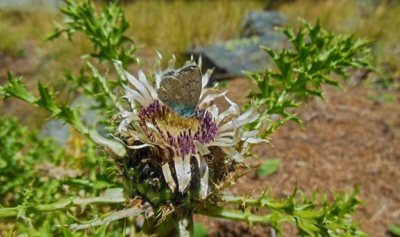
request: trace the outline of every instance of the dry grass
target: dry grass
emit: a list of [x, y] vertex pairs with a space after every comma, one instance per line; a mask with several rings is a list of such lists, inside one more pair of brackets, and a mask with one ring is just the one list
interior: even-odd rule
[[[152, 64], [156, 49], [168, 59], [172, 53], [179, 57], [182, 52], [193, 47], [208, 45], [239, 36], [240, 25], [244, 16], [251, 10], [262, 10], [265, 6], [264, 1], [223, 1], [135, 1], [124, 6], [124, 11], [127, 19], [131, 24], [128, 34], [134, 38], [136, 43], [144, 49], [137, 51], [144, 60]], [[60, 92], [59, 96], [62, 101], [65, 96], [66, 86], [61, 79], [68, 70], [77, 71], [83, 63], [80, 56], [91, 51], [91, 46], [82, 35], [74, 35], [72, 44], [63, 39], [44, 43], [45, 36], [53, 31], [53, 22], [60, 22], [63, 18], [60, 13], [48, 12], [21, 12], [0, 10], [0, 83], [4, 83], [6, 70], [10, 70], [14, 75], [24, 75], [24, 80], [33, 90], [38, 80], [44, 83], [51, 81], [53, 87]], [[399, 55], [400, 49], [397, 43], [400, 33], [397, 28], [400, 23], [400, 6], [360, 7], [356, 5], [354, 1], [340, 0], [312, 1], [301, 0], [281, 6], [279, 10], [288, 15], [293, 16], [293, 24], [297, 24], [298, 17], [314, 22], [317, 18], [321, 20], [323, 27], [341, 33], [352, 33], [359, 37], [367, 37], [376, 40], [374, 51], [378, 65], [387, 65], [394, 78], [399, 78], [400, 64]], [[30, 117], [26, 115], [27, 107], [18, 106], [14, 108], [12, 103], [7, 103], [7, 109], [0, 107], [0, 112], [24, 117], [30, 123]]]
[[33, 12], [10, 10], [0, 10], [0, 51], [2, 55], [0, 58], [4, 63], [1, 72], [6, 68], [15, 74], [19, 74], [24, 76], [26, 80], [39, 80], [43, 82], [54, 81], [60, 81], [60, 78], [66, 70], [73, 68], [75, 62], [84, 53], [89, 51], [89, 44], [81, 37], [74, 37], [74, 44], [66, 43], [65, 40], [58, 40], [51, 42], [45, 41], [46, 37], [54, 30], [53, 22], [58, 22], [62, 21], [62, 16], [58, 13], [42, 11], [38, 12]]
[[261, 1], [156, 1], [135, 1], [133, 4], [127, 5], [125, 10], [126, 16], [131, 25], [130, 31], [138, 43], [144, 47], [154, 51], [156, 50], [169, 57], [172, 53], [177, 54], [193, 47], [208, 45], [238, 36], [242, 19], [250, 10], [261, 9], [265, 6]]
[[10, 11], [1, 11], [0, 14], [0, 53], [15, 56], [22, 56], [23, 52], [23, 43], [26, 36], [26, 31], [18, 27], [14, 27], [18, 24], [18, 19], [9, 16], [14, 14]]
[[[195, 46], [207, 45], [238, 36], [242, 19], [250, 10], [261, 9], [265, 6], [262, 1], [221, 1], [136, 1], [123, 7], [127, 19], [131, 24], [128, 34], [134, 38], [136, 43], [145, 48], [138, 54], [150, 57], [148, 62], [152, 62], [156, 49], [168, 58], [172, 53], [179, 57], [181, 52]], [[49, 81], [58, 93], [57, 96], [59, 100], [65, 100], [67, 88], [62, 79], [66, 72], [70, 70], [76, 72], [82, 66], [83, 62], [79, 57], [83, 54], [91, 52], [91, 46], [82, 35], [74, 35], [72, 44], [63, 39], [58, 39], [51, 42], [43, 42], [47, 35], [53, 31], [53, 22], [61, 22], [63, 18], [60, 13], [48, 12], [24, 12], [0, 10], [0, 51], [3, 55], [0, 59], [1, 63], [0, 72], [0, 84], [5, 83], [5, 76], [7, 69], [15, 75], [23, 75], [23, 79], [34, 92], [38, 80], [45, 84]], [[0, 106], [0, 114], [8, 116], [12, 115], [20, 117], [23, 123], [36, 127], [44, 120], [45, 114], [38, 115], [37, 109], [11, 101]], [[101, 6], [97, 6], [98, 11]]]

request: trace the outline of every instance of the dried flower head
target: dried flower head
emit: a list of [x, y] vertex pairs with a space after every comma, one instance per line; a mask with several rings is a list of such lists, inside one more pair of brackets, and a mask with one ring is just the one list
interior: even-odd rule
[[[138, 71], [138, 79], [125, 71], [125, 75], [133, 87], [125, 86], [125, 96], [128, 106], [116, 115], [114, 120], [117, 125], [115, 137], [124, 144], [128, 151], [126, 157], [117, 157], [117, 163], [123, 175], [130, 183], [135, 191], [145, 196], [152, 202], [158, 202], [185, 196], [189, 194], [201, 199], [205, 199], [212, 189], [212, 184], [216, 184], [222, 179], [233, 164], [243, 162], [244, 158], [238, 150], [248, 143], [257, 143], [265, 140], [257, 138], [258, 131], [244, 131], [243, 126], [256, 120], [258, 116], [254, 105], [245, 114], [240, 114], [239, 107], [226, 96], [226, 92], [219, 93], [215, 90], [205, 88], [213, 71], [209, 69], [203, 76], [201, 72], [201, 57], [197, 64], [192, 60], [186, 63], [185, 67], [174, 70], [175, 59], [171, 59], [167, 70], [162, 73], [160, 65], [161, 56], [156, 60], [155, 71], [155, 86], [153, 87], [142, 71]], [[218, 107], [213, 103], [216, 98], [223, 98], [231, 105], [227, 110], [220, 112]]]

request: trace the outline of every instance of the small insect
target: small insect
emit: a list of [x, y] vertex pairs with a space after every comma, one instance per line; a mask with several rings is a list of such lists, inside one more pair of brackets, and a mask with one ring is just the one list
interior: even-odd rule
[[183, 117], [187, 118], [191, 117], [197, 113], [197, 108], [202, 87], [202, 75], [201, 71], [199, 67], [195, 65], [188, 65], [181, 68], [174, 70], [169, 71], [165, 73], [162, 77], [158, 91], [157, 91], [159, 99], [178, 114]]

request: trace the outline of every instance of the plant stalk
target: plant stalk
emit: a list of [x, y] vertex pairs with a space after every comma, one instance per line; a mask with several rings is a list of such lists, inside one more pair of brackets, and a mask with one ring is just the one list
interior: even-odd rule
[[179, 237], [193, 237], [194, 235], [193, 212], [182, 212], [180, 216], [180, 218], [178, 218], [176, 222], [178, 234]]

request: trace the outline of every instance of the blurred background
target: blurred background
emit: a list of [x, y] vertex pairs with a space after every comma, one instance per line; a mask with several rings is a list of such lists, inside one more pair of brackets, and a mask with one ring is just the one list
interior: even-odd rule
[[[296, 28], [300, 25], [298, 19], [304, 19], [314, 24], [318, 18], [323, 28], [338, 34], [354, 34], [354, 38], [367, 38], [373, 40], [372, 51], [377, 72], [359, 71], [351, 75], [349, 84], [345, 86], [345, 91], [327, 89], [328, 105], [317, 99], [311, 101], [300, 114], [306, 125], [307, 130], [303, 130], [294, 124], [290, 124], [271, 137], [275, 148], [267, 145], [258, 149], [257, 154], [263, 158], [278, 157], [283, 161], [277, 173], [268, 178], [250, 177], [241, 180], [237, 191], [248, 192], [253, 188], [269, 186], [277, 188], [278, 196], [290, 193], [296, 183], [308, 193], [317, 188], [325, 192], [350, 191], [355, 184], [361, 184], [361, 199], [366, 201], [355, 218], [364, 230], [372, 236], [389, 236], [387, 229], [391, 224], [400, 224], [400, 152], [398, 148], [400, 125], [399, 91], [400, 71], [400, 0], [300, 0], [196, 1], [156, 1], [124, 0], [125, 15], [130, 25], [128, 32], [139, 48], [136, 54], [141, 60], [141, 65], [132, 67], [130, 71], [135, 71], [138, 67], [151, 69], [157, 49], [167, 60], [173, 53], [181, 63], [191, 54], [204, 54], [206, 67], [217, 67], [215, 80], [230, 78], [225, 82], [234, 101], [243, 101], [243, 89], [251, 90], [252, 84], [232, 68], [249, 69], [262, 72], [269, 64], [265, 54], [259, 55], [258, 44], [275, 48], [284, 47], [284, 42], [280, 35], [272, 32], [274, 28], [288, 26]], [[71, 92], [65, 82], [65, 75], [69, 73], [78, 74], [83, 62], [79, 57], [92, 51], [91, 45], [82, 35], [76, 34], [70, 43], [65, 39], [50, 41], [44, 39], [54, 31], [54, 25], [64, 20], [58, 8], [64, 6], [61, 0], [0, 0], [0, 84], [5, 85], [7, 71], [22, 77], [32, 92], [36, 90], [37, 82], [50, 83], [55, 90], [59, 101], [69, 100], [78, 96], [79, 92]], [[41, 130], [49, 114], [16, 100], [0, 101], [0, 120], [14, 115], [21, 124]], [[206, 223], [215, 236], [228, 236], [231, 224], [223, 222], [208, 223], [207, 218], [199, 217], [198, 221]], [[247, 230], [248, 226], [235, 223], [237, 227], [231, 236], [242, 236], [240, 230]], [[216, 53], [230, 47], [236, 50], [233, 54]], [[98, 10], [110, 1], [95, 0]], [[253, 236], [263, 236], [263, 230], [255, 230]]]
[[[147, 64], [151, 64], [157, 50], [167, 58], [174, 53], [182, 61], [185, 52], [201, 47], [221, 44], [229, 40], [243, 37], [244, 23], [250, 12], [270, 10], [279, 12], [286, 20], [278, 22], [278, 27], [287, 25], [296, 27], [299, 23], [298, 18], [305, 19], [313, 23], [319, 18], [324, 28], [339, 33], [348, 33], [353, 34], [357, 37], [366, 37], [375, 41], [373, 47], [376, 64], [383, 74], [385, 83], [394, 83], [394, 79], [399, 77], [399, 59], [400, 47], [397, 43], [399, 36], [400, 7], [398, 1], [360, 0], [306, 0], [236, 1], [133, 1], [123, 0], [126, 17], [130, 23], [129, 33], [141, 49], [137, 51], [138, 56]], [[68, 71], [78, 71], [81, 66], [80, 55], [90, 52], [91, 46], [83, 37], [75, 36], [72, 45], [64, 40], [45, 42], [46, 36], [53, 32], [55, 22], [59, 22], [63, 20], [58, 10], [64, 3], [60, 0], [0, 0], [0, 83], [4, 83], [7, 70], [17, 75], [23, 75], [25, 82], [29, 85], [35, 86], [38, 80], [44, 83], [51, 81], [52, 86], [60, 93], [59, 97], [64, 97], [67, 89], [62, 79]], [[34, 109], [33, 111], [15, 104], [0, 107], [2, 116], [9, 115], [18, 115], [24, 123], [28, 122], [30, 126], [41, 126], [37, 122], [30, 120], [33, 117], [42, 119], [44, 115]], [[261, 23], [269, 24], [273, 27], [276, 21], [273, 17]], [[96, 1], [98, 9], [109, 1]]]

